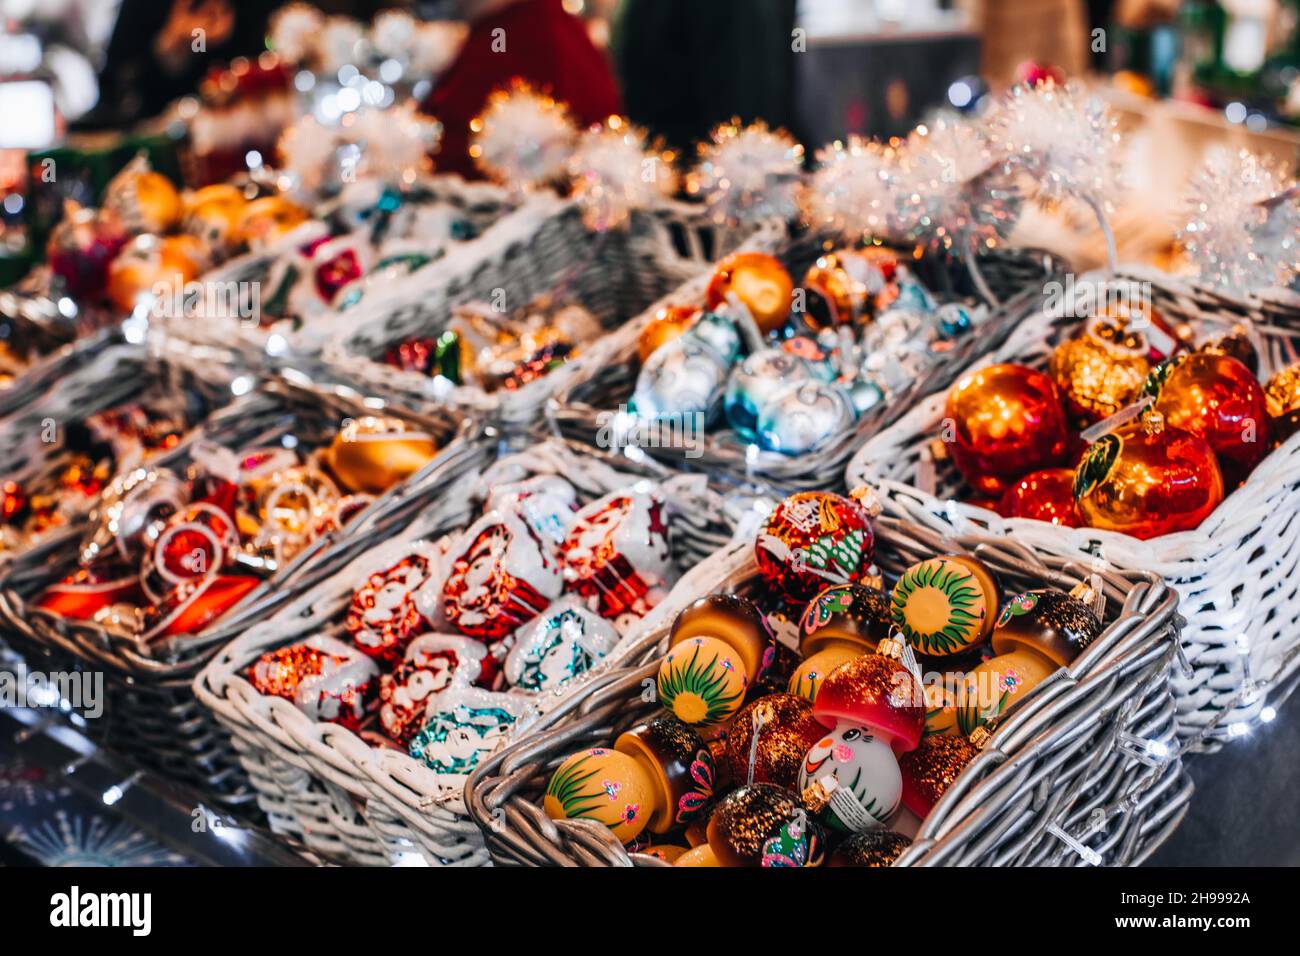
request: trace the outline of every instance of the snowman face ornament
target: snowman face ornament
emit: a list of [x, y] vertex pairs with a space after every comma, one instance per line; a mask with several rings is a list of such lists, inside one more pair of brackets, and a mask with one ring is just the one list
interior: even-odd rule
[[379, 720], [386, 734], [400, 743], [406, 744], [423, 723], [430, 699], [453, 686], [469, 687], [496, 669], [483, 643], [458, 635], [426, 634], [412, 640], [401, 663], [392, 674], [385, 674], [380, 679], [380, 701]]
[[562, 686], [575, 677], [592, 669], [617, 643], [620, 634], [610, 624], [571, 598], [554, 603], [546, 612], [520, 632], [505, 661], [504, 671], [507, 682], [516, 689], [534, 691], [550, 691]]
[[828, 799], [822, 814], [826, 825], [841, 831], [857, 832], [884, 827], [899, 805], [902, 793], [902, 778], [896, 759], [889, 745], [867, 729], [840, 720], [834, 731], [825, 736], [808, 751], [800, 771], [798, 785], [801, 793], [810, 787], [817, 787]]

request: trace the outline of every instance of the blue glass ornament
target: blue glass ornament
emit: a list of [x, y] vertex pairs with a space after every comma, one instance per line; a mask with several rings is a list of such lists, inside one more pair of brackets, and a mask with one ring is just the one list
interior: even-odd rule
[[761, 448], [787, 455], [797, 455], [811, 452], [852, 427], [856, 418], [854, 407], [843, 389], [811, 380], [789, 386], [765, 405], [760, 412], [757, 429], [757, 442]]
[[727, 421], [740, 437], [747, 442], [755, 441], [759, 415], [764, 405], [790, 384], [811, 379], [812, 373], [809, 364], [798, 356], [779, 348], [767, 348], [750, 355], [738, 366], [732, 369], [727, 385], [724, 404]]
[[711, 348], [683, 335], [656, 349], [641, 368], [633, 396], [634, 410], [643, 419], [665, 419], [703, 414], [707, 422], [720, 397], [726, 376], [726, 367]]
[[707, 311], [701, 313], [696, 321], [683, 336], [693, 338], [714, 351], [725, 366], [730, 367], [740, 356], [742, 345], [740, 334], [731, 318], [719, 312]]

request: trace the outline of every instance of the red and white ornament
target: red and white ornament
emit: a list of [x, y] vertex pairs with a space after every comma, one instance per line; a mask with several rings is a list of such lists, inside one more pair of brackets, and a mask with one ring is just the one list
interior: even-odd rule
[[665, 503], [657, 489], [643, 490], [630, 488], [609, 494], [589, 504], [578, 512], [577, 519], [561, 549], [566, 579], [573, 590], [585, 597], [596, 600], [599, 613], [605, 618], [615, 618], [625, 614], [643, 616], [661, 600], [675, 577], [665, 516]]

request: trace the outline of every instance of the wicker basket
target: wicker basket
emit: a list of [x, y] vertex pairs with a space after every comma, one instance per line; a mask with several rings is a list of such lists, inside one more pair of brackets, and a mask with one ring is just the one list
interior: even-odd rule
[[[409, 528], [233, 641], [198, 676], [194, 687], [199, 698], [233, 734], [238, 751], [273, 827], [331, 858], [355, 863], [385, 865], [417, 852], [431, 865], [482, 865], [488, 860], [476, 827], [464, 815], [461, 798], [464, 776], [438, 775], [402, 750], [369, 746], [358, 735], [338, 725], [313, 721], [287, 700], [259, 694], [244, 677], [249, 666], [266, 651], [318, 634], [339, 634], [355, 588], [375, 568], [396, 562], [414, 541], [436, 539], [464, 528], [478, 513], [473, 499], [481, 496], [492, 475], [480, 480], [468, 476], [422, 513]], [[535, 474], [561, 474], [577, 488], [581, 501], [592, 500], [639, 477], [665, 478], [665, 470], [651, 462], [633, 466], [608, 455], [550, 439], [511, 460]], [[705, 507], [695, 501], [689, 483], [664, 486], [671, 509], [672, 546], [678, 566], [691, 567], [730, 530], [702, 520]], [[695, 593], [690, 571], [658, 607], [677, 607], [682, 596]], [[514, 692], [543, 712], [558, 696]], [[584, 684], [602, 672], [604, 663], [578, 681]], [[689, 514], [691, 522], [676, 520]]]
[[[1024, 316], [1037, 309], [1043, 283], [1064, 267], [1045, 253], [1000, 251], [988, 257], [983, 269], [993, 293], [1005, 302], [975, 334], [966, 337], [921, 379], [858, 419], [855, 425], [814, 452], [793, 457], [756, 449], [725, 428], [692, 438], [690, 444], [646, 446], [646, 453], [685, 469], [705, 472], [715, 479], [759, 483], [786, 491], [836, 488], [850, 455], [871, 435], [925, 395], [948, 386], [969, 363], [1001, 344]], [[558, 384], [546, 412], [555, 429], [568, 438], [590, 444], [608, 444], [615, 413], [629, 404], [639, 371], [638, 341], [641, 331], [661, 308], [672, 305], [703, 306], [709, 274], [693, 277], [575, 361]], [[823, 237], [805, 234], [790, 240], [784, 228], [768, 226], [746, 239], [744, 247], [774, 253], [794, 276], [801, 276], [824, 250]], [[953, 291], [957, 296], [972, 297], [974, 292], [962, 267], [954, 261], [930, 258], [912, 264], [928, 287]]]
[[[277, 609], [291, 597], [333, 573], [371, 543], [408, 521], [414, 512], [440, 497], [449, 481], [484, 464], [492, 448], [473, 423], [452, 412], [422, 416], [389, 409], [437, 438], [442, 449], [431, 463], [405, 483], [380, 496], [339, 531], [323, 535], [204, 631], [153, 655], [91, 621], [69, 620], [29, 604], [28, 600], [76, 568], [76, 533], [23, 555], [9, 567], [0, 583], [0, 630], [31, 663], [52, 671], [102, 670], [106, 695], [101, 718], [86, 720], [88, 734], [110, 750], [194, 788], [222, 806], [237, 807], [251, 802], [253, 795], [227, 735], [193, 696], [193, 676], [233, 636]], [[176, 469], [188, 466], [194, 443], [201, 439], [237, 449], [277, 442], [284, 435], [293, 435], [305, 450], [332, 440], [342, 419], [374, 413], [357, 396], [274, 379], [213, 415], [175, 449], [151, 460], [156, 465]]]
[[577, 203], [547, 195], [535, 196], [478, 242], [465, 245], [440, 262], [394, 285], [387, 295], [364, 302], [348, 315], [348, 330], [326, 344], [321, 355], [328, 369], [342, 381], [359, 383], [368, 393], [398, 397], [410, 404], [446, 401], [477, 414], [488, 414], [513, 431], [527, 430], [541, 419], [547, 397], [573, 372], [567, 365], [519, 389], [488, 394], [475, 385], [451, 386], [447, 381], [383, 364], [382, 356], [392, 346], [415, 335], [437, 335], [452, 318], [452, 307], [471, 302], [497, 303], [504, 294], [506, 310], [522, 308], [540, 296], [555, 292], [560, 302], [584, 305], [607, 330], [619, 325], [703, 270], [718, 251], [733, 248], [740, 234], [713, 225], [699, 208], [673, 203], [634, 214], [628, 228], [599, 234], [587, 230]]
[[[272, 365], [284, 358], [316, 355], [331, 329], [344, 321], [351, 325], [350, 313], [330, 312], [307, 321], [283, 320], [264, 324], [227, 316], [206, 316], [200, 308], [196, 314], [161, 320], [168, 333], [190, 344], [226, 351], [226, 361], [257, 367]], [[278, 263], [297, 254], [300, 248], [314, 241], [349, 230], [352, 224], [338, 221], [327, 207], [318, 211], [323, 218], [310, 220], [265, 248], [239, 255], [205, 274], [200, 281], [213, 286], [219, 283], [259, 283], [263, 299], [272, 291], [265, 287], [272, 278]], [[421, 179], [413, 189], [421, 202], [438, 202], [460, 209], [466, 219], [471, 236], [479, 236], [508, 213], [508, 195], [504, 189], [490, 184], [466, 182], [458, 176], [442, 175]], [[366, 291], [377, 299], [387, 296], [389, 289], [379, 285]], [[458, 243], [452, 239], [447, 249], [473, 242]]]
[[[960, 501], [970, 495], [949, 460], [934, 461], [931, 441], [938, 436], [946, 396], [934, 395], [862, 447], [847, 467], [847, 484], [871, 483], [914, 521], [943, 533], [977, 531], [1016, 538], [1040, 549], [1104, 566], [1157, 572], [1180, 593], [1189, 622], [1182, 632], [1183, 666], [1174, 678], [1180, 734], [1187, 746], [1206, 745], [1237, 734], [1266, 707], [1275, 707], [1293, 687], [1300, 664], [1300, 594], [1293, 583], [1300, 565], [1300, 436], [1294, 436], [1268, 456], [1198, 529], [1144, 541], [1113, 532], [1061, 528], [1038, 521], [1003, 518], [992, 512]], [[1254, 317], [1238, 300], [1226, 300], [1170, 278], [1135, 272], [1133, 278], [1153, 282], [1153, 301], [1168, 317], [1204, 328], [1220, 328]], [[1069, 336], [1082, 321], [1044, 312], [1026, 322], [988, 362], [1015, 362], [1044, 369], [1054, 345]], [[1264, 370], [1286, 365], [1294, 343], [1277, 327], [1255, 324]]]
[[[899, 865], [1139, 863], [1177, 826], [1192, 789], [1178, 758], [1153, 759], [1150, 753], [1175, 752], [1173, 706], [1167, 677], [1176, 649], [1177, 595], [1152, 574], [1107, 572], [1102, 575], [1107, 601], [1104, 632], [1079, 659], [1047, 680], [997, 728], [981, 751], [923, 822]], [[621, 655], [620, 668], [570, 696], [544, 718], [533, 734], [496, 754], [475, 771], [466, 788], [466, 805], [484, 832], [493, 861], [501, 865], [656, 865], [656, 859], [626, 852], [607, 828], [588, 820], [550, 820], [540, 805], [549, 775], [570, 753], [588, 746], [609, 746], [617, 735], [656, 709], [642, 694], [666, 654], [671, 618], [666, 613], [647, 625]], [[942, 536], [903, 517], [888, 503], [876, 523], [876, 559], [888, 579], [916, 560], [940, 553], [965, 552], [978, 556], [1002, 578], [1004, 587], [1072, 587], [1090, 568], [988, 535]], [[699, 569], [703, 593], [761, 588], [750, 538], [739, 538]]]

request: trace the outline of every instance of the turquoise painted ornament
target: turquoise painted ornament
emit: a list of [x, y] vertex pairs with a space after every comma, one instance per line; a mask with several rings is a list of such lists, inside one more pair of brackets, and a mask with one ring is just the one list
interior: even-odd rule
[[792, 384], [812, 380], [811, 368], [804, 359], [783, 349], [768, 348], [750, 355], [739, 366], [732, 369], [727, 385], [724, 405], [728, 423], [744, 441], [753, 442], [757, 437], [759, 415], [768, 403]]
[[856, 419], [856, 411], [846, 392], [841, 388], [816, 381], [806, 381], [789, 386], [764, 405], [760, 412], [757, 427], [757, 442], [763, 449], [787, 455], [798, 455], [813, 451], [852, 427]]
[[682, 337], [694, 340], [712, 350], [728, 369], [739, 357], [742, 350], [742, 340], [734, 322], [728, 315], [715, 311], [703, 311], [691, 327]]
[[527, 726], [535, 718], [535, 711], [523, 696], [472, 688], [452, 686], [429, 700], [423, 726], [411, 740], [407, 750], [411, 756], [436, 773], [461, 776], [470, 774], [481, 760], [503, 745], [508, 735]]
[[894, 302], [890, 304], [890, 309], [906, 309], [918, 311], [927, 314], [934, 312], [936, 307], [935, 299], [928, 289], [907, 269], [901, 266], [897, 270], [897, 284], [898, 294]]
[[974, 326], [973, 318], [969, 310], [962, 303], [950, 302], [940, 306], [935, 310], [934, 319], [937, 333], [944, 339], [952, 340], [960, 338], [970, 333]]
[[633, 395], [634, 410], [642, 419], [663, 420], [686, 416], [703, 415], [707, 421], [719, 403], [726, 378], [726, 366], [711, 347], [682, 335], [655, 350], [642, 366]]
[[858, 417], [867, 413], [885, 401], [886, 397], [885, 391], [873, 377], [862, 376], [853, 380], [847, 388], [848, 395]]
[[557, 602], [519, 633], [515, 643], [507, 655], [504, 667], [505, 678], [512, 688], [531, 691], [551, 691], [563, 686], [574, 678], [592, 669], [617, 643], [620, 635], [609, 622], [589, 610], [572, 597]]

